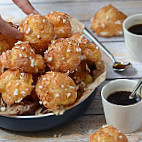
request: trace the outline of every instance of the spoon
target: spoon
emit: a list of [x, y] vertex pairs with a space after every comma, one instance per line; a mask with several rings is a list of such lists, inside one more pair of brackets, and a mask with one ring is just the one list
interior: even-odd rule
[[130, 62], [120, 62], [116, 61], [116, 59], [115, 58], [109, 50], [105, 48], [105, 46], [99, 42], [97, 38], [95, 37], [94, 36], [86, 27], [84, 27], [84, 31], [83, 31], [86, 36], [88, 36], [89, 40], [90, 39], [100, 48], [112, 59], [113, 63], [113, 70], [116, 71], [121, 72], [133, 66], [132, 65]]
[[140, 101], [141, 100], [139, 95], [136, 95], [136, 93], [139, 88], [142, 84], [142, 77], [141, 77], [136, 86], [133, 90], [129, 97], [129, 99], [133, 99], [134, 98], [138, 101]]

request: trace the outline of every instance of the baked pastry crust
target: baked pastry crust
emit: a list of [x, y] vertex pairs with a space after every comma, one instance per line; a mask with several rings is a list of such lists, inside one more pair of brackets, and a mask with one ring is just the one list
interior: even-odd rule
[[15, 44], [17, 40], [14, 38], [1, 33], [0, 36], [0, 54], [1, 56], [2, 52], [5, 52], [7, 50], [12, 49], [13, 45], [14, 47], [14, 42]]
[[50, 42], [53, 38], [54, 35], [53, 28], [52, 24], [50, 22], [46, 17], [39, 14], [37, 15], [31, 15], [27, 17], [23, 20], [22, 21], [19, 27], [19, 29], [22, 33], [23, 31], [23, 40], [25, 41], [29, 41], [29, 42], [33, 48], [35, 48], [36, 53], [41, 53], [46, 49], [47, 49], [48, 46]]
[[33, 88], [32, 85], [33, 80], [32, 79], [32, 75], [30, 74], [25, 73], [21, 73], [18, 71], [14, 71], [8, 70], [4, 72], [0, 77], [0, 93], [2, 93], [2, 97], [5, 103], [9, 105], [11, 105], [15, 103], [18, 103], [22, 101], [22, 99], [31, 94]]
[[91, 135], [90, 138], [90, 142], [128, 142], [128, 140], [126, 136], [122, 133], [120, 133], [117, 129], [112, 126], [105, 126], [99, 130]]
[[85, 61], [82, 61], [78, 67], [77, 67], [73, 73], [69, 74], [69, 76], [73, 79], [76, 84], [80, 84], [81, 82], [85, 80], [86, 76], [90, 73], [89, 72], [87, 69], [87, 65]]
[[62, 108], [63, 107], [71, 104], [74, 103], [77, 97], [77, 88], [74, 82], [68, 75], [58, 72], [53, 72], [49, 71], [51, 72], [46, 72], [46, 74], [41, 76], [38, 80], [35, 90], [37, 95], [42, 102], [44, 106], [48, 108], [50, 110], [55, 111]]
[[68, 39], [60, 39], [52, 41], [52, 44], [47, 48], [49, 49], [45, 52], [44, 56], [47, 63], [47, 65], [50, 69], [52, 71], [56, 71], [66, 73], [71, 73], [77, 68], [81, 61], [81, 49], [74, 40]]
[[54, 31], [55, 35], [54, 38], [66, 38], [70, 36], [71, 34], [71, 25], [67, 14], [63, 12], [57, 12], [55, 11], [50, 13], [45, 17], [49, 17], [48, 18], [53, 26], [54, 27]]
[[[0, 34], [0, 54], [1, 56], [2, 52], [5, 52], [6, 50], [13, 49], [11, 48], [15, 45], [13, 44], [17, 42], [17, 41], [18, 40], [13, 37], [11, 37], [5, 34], [1, 33]], [[9, 23], [12, 27], [16, 28], [18, 27], [15, 27], [13, 23], [12, 22], [8, 22], [8, 25]]]
[[16, 45], [11, 49], [13, 50], [8, 50], [2, 54], [0, 59], [3, 67], [13, 70], [18, 70], [23, 72], [32, 73], [36, 73], [44, 71], [45, 67], [44, 59], [41, 55], [37, 54], [36, 55], [34, 51], [28, 43], [20, 43]]
[[113, 6], [111, 5], [107, 5], [109, 6], [106, 6], [101, 9], [96, 13], [91, 21], [91, 25], [90, 27], [98, 36], [107, 37], [115, 36], [119, 36], [123, 34], [123, 30], [122, 25], [123, 21], [128, 17], [123, 13], [121, 12]]
[[84, 35], [78, 34], [74, 34], [69, 38], [75, 40], [78, 44], [81, 49], [82, 53], [82, 60], [91, 61], [93, 61], [95, 63], [99, 62], [101, 59], [101, 53], [99, 49], [94, 43], [90, 43], [89, 40], [84, 37]]
[[4, 69], [0, 60], [0, 75], [3, 73]]

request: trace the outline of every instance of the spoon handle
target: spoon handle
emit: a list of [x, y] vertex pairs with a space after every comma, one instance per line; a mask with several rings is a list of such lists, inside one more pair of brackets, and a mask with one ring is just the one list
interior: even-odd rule
[[100, 48], [111, 58], [114, 63], [116, 62], [115, 58], [112, 54], [104, 45], [100, 43], [96, 37], [94, 37], [94, 36], [85, 26], [84, 31], [84, 33], [87, 37], [88, 35], [89, 40], [90, 39]]
[[136, 86], [131, 94], [130, 93], [129, 99], [133, 99], [134, 98], [137, 91], [142, 84], [142, 77], [141, 77]]

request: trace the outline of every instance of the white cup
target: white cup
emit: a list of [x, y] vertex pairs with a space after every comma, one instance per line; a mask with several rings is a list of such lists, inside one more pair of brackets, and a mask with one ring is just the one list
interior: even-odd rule
[[[103, 106], [104, 111], [107, 124], [108, 125], [112, 125], [122, 131], [120, 132], [127, 133], [133, 132], [135, 131], [141, 126], [142, 122], [142, 101], [136, 103], [132, 105], [128, 105], [126, 106], [113, 104], [107, 101], [107, 97], [111, 94], [117, 91], [132, 91], [136, 85], [137, 83], [136, 81], [125, 79], [118, 79], [113, 81], [112, 81], [105, 85], [102, 90], [101, 93], [102, 100]], [[138, 94], [140, 94], [140, 90], [138, 90]]]
[[124, 20], [123, 25], [124, 34], [125, 42], [126, 47], [130, 55], [134, 60], [138, 61], [142, 61], [142, 35], [137, 35], [130, 32], [127, 30], [132, 26], [138, 24], [142, 24], [142, 14], [138, 14], [130, 16]]

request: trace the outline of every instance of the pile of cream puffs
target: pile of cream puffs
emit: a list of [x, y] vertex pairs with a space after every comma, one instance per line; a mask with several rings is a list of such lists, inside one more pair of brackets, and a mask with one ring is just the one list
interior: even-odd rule
[[55, 112], [65, 108], [76, 103], [83, 93], [85, 88], [90, 83], [94, 81], [95, 71], [100, 69], [98, 67], [101, 61], [101, 54], [99, 49], [94, 43], [90, 43], [90, 41], [84, 37], [84, 35], [72, 33], [72, 28], [67, 14], [62, 12], [52, 12], [44, 16], [40, 14], [36, 15], [30, 15], [20, 22], [19, 27], [14, 27], [23, 33], [23, 41], [18, 41], [15, 39], [7, 36], [3, 34], [0, 34], [0, 45], [1, 49], [0, 64], [0, 89], [1, 97], [0, 110], [0, 114], [23, 115], [31, 115], [42, 114], [50, 112]]

